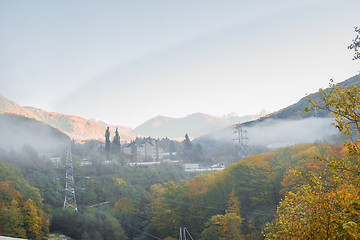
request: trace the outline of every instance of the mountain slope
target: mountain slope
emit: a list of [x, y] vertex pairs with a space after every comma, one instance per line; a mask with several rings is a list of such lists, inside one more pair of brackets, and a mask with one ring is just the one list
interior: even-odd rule
[[221, 129], [233, 124], [253, 120], [259, 118], [262, 114], [254, 115], [249, 115], [241, 117], [234, 115], [226, 116], [222, 118], [213, 116], [206, 114], [200, 113], [196, 113], [187, 116], [183, 118], [173, 118], [162, 116], [158, 116], [154, 118], [149, 120], [141, 125], [135, 128], [132, 132], [138, 134], [155, 137], [183, 138], [187, 134], [194, 138], [208, 133], [214, 131]]
[[[256, 120], [234, 125], [212, 133], [205, 135], [194, 140], [194, 142], [201, 144], [205, 149], [214, 150], [226, 144], [232, 143], [234, 139], [238, 141], [238, 135], [236, 134], [241, 129], [245, 130], [243, 138], [250, 146], [259, 146], [271, 148], [275, 146], [288, 146], [300, 143], [305, 143], [323, 141], [338, 141], [340, 137], [339, 133], [331, 124], [333, 118], [330, 112], [325, 110], [310, 111], [309, 113], [304, 113], [303, 109], [308, 105], [308, 97], [303, 97], [296, 103], [278, 111]], [[360, 86], [360, 75], [356, 75], [338, 84], [344, 87]], [[321, 102], [319, 93], [312, 93], [311, 98], [317, 102]]]
[[[60, 130], [69, 136], [73, 139], [77, 141], [83, 141], [91, 139], [96, 139], [103, 140], [106, 127], [94, 121], [89, 120], [76, 116], [57, 113], [49, 112], [31, 107], [23, 107], [11, 101], [0, 95], [0, 113], [7, 113], [19, 115], [34, 119], [47, 124]], [[134, 138], [135, 134], [128, 133], [120, 133], [121, 138], [125, 140], [129, 140]]]
[[26, 117], [21, 115], [9, 114], [0, 114], [0, 144], [1, 148], [8, 149], [12, 148], [17, 149], [21, 148], [25, 144], [29, 144], [40, 152], [55, 151], [59, 149], [63, 149], [70, 142], [70, 138], [65, 134], [59, 130], [46, 124], [31, 118]]
[[[305, 118], [314, 117], [326, 118], [331, 117], [331, 112], [324, 110], [319, 110], [315, 111], [313, 110], [308, 113], [304, 113], [304, 108], [309, 105], [308, 102], [308, 97], [302, 97], [298, 102], [276, 112], [272, 113], [267, 116], [254, 121], [247, 122], [243, 124], [244, 127], [253, 125], [268, 119], [281, 119], [285, 120], [294, 119], [301, 119]], [[356, 75], [344, 81], [339, 83], [339, 86], [343, 87], [347, 87], [360, 86], [360, 75]], [[320, 96], [321, 95], [317, 92], [310, 95], [312, 99], [316, 102], [321, 102]]]

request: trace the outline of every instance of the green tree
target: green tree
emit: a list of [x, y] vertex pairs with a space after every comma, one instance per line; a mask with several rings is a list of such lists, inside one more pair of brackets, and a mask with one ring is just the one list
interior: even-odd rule
[[111, 145], [110, 138], [110, 131], [108, 126], [105, 132], [105, 152], [108, 154], [110, 150]]
[[120, 152], [120, 138], [118, 130], [118, 128], [116, 128], [115, 135], [113, 139], [112, 145], [112, 149], [114, 154], [119, 154]]
[[208, 223], [206, 224], [206, 228], [201, 235], [203, 240], [217, 240], [215, 239], [224, 240], [232, 240], [230, 239], [240, 240], [245, 239], [241, 231], [241, 224], [243, 220], [240, 216], [240, 204], [238, 200], [235, 195], [233, 190], [230, 195], [230, 198], [228, 202], [228, 207], [224, 214], [220, 214], [212, 216]]
[[192, 144], [189, 138], [188, 134], [187, 135], [186, 133], [185, 138], [183, 142], [184, 148], [186, 150], [191, 150], [192, 148]]
[[1, 235], [3, 235], [13, 237], [26, 238], [26, 231], [23, 225], [24, 223], [23, 215], [21, 209], [18, 205], [18, 203], [16, 200], [12, 200], [10, 205], [2, 207], [0, 211], [0, 231]]
[[87, 232], [86, 230], [85, 232], [83, 232], [81, 239], [84, 240], [91, 240], [91, 238]]

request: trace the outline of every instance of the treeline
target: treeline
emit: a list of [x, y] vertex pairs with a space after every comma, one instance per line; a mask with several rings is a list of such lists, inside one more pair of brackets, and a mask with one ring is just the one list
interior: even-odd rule
[[[18, 216], [14, 211], [23, 214], [18, 220], [19, 224], [6, 225], [2, 223], [1, 234], [9, 236], [40, 239], [47, 234], [48, 230], [65, 234], [75, 239], [150, 239], [154, 236], [163, 239], [178, 238], [180, 228], [186, 227], [195, 239], [263, 239], [262, 232], [268, 222], [274, 218], [278, 204], [288, 191], [296, 192], [303, 184], [311, 181], [311, 173], [323, 171], [325, 164], [316, 157], [325, 159], [336, 155], [339, 159], [347, 152], [343, 148], [324, 144], [305, 144], [281, 149], [272, 153], [267, 153], [251, 156], [231, 165], [223, 171], [197, 176], [191, 180], [179, 165], [160, 165], [146, 168], [125, 166], [119, 163], [87, 165], [74, 164], [74, 172], [81, 177], [76, 179], [76, 187], [85, 187], [85, 190], [76, 192], [79, 211], [63, 210], [63, 192], [58, 190], [64, 188], [64, 168], [39, 157], [34, 149], [29, 146], [24, 146], [21, 152], [0, 151], [0, 158], [18, 167], [21, 171], [5, 163], [1, 164], [1, 212], [12, 212], [12, 216]], [[41, 229], [35, 234], [28, 231], [29, 225], [25, 222], [26, 209], [30, 203], [36, 209], [37, 219], [42, 219]], [[78, 157], [74, 156], [74, 162], [81, 161]], [[15, 226], [21, 226], [21, 230], [14, 230]], [[50, 218], [50, 226], [45, 222]]]
[[[272, 153], [267, 153], [251, 156], [231, 165], [224, 170], [219, 172], [198, 176], [189, 181], [171, 182], [152, 186], [152, 212], [151, 233], [161, 238], [171, 237], [176, 239], [178, 235], [178, 229], [185, 226], [196, 239], [263, 239], [262, 232], [268, 222], [272, 220], [276, 212], [277, 207], [280, 201], [289, 190], [293, 190], [302, 185], [306, 178], [295, 177], [293, 172], [302, 172], [305, 176], [314, 171], [320, 171], [324, 164], [315, 157], [327, 158], [331, 156], [336, 156], [340, 157], [342, 148], [325, 144], [305, 144], [288, 148], [284, 148]], [[229, 213], [232, 206], [230, 202], [239, 202], [239, 210], [230, 218]], [[234, 225], [239, 227], [231, 227]]]
[[[64, 156], [61, 163], [53, 163], [48, 158], [42, 157], [29, 145], [24, 145], [21, 152], [0, 150], [0, 158], [9, 164], [4, 163], [13, 172], [10, 176], [6, 170], [0, 172], [3, 190], [0, 197], [2, 199], [0, 207], [5, 211], [17, 209], [15, 210], [25, 214], [24, 206], [28, 207], [32, 200], [36, 207], [38, 216], [43, 224], [40, 233], [29, 235], [27, 233], [30, 226], [20, 218], [21, 231], [17, 233], [14, 229], [14, 225], [8, 224], [0, 225], [0, 233], [7, 236], [24, 237], [35, 239], [40, 239], [46, 235], [48, 231], [63, 233], [75, 239], [131, 239], [142, 236], [145, 228], [150, 222], [150, 191], [152, 185], [172, 181], [176, 182], [180, 179], [190, 179], [180, 165], [160, 165], [148, 167], [131, 167], [118, 162], [106, 163], [101, 160], [97, 161], [90, 165], [82, 165], [83, 161], [79, 157], [73, 154], [75, 181], [76, 188], [85, 188], [84, 192], [76, 189], [76, 194], [79, 212], [63, 209], [65, 179]], [[20, 176], [16, 188], [6, 184], [10, 183], [15, 184], [12, 176]], [[94, 158], [104, 158], [101, 154], [92, 152]], [[84, 146], [75, 146], [80, 151]], [[2, 220], [7, 221], [6, 214]], [[21, 192], [11, 195], [15, 191]], [[11, 200], [16, 200], [17, 204]], [[121, 210], [125, 207], [125, 211]]]

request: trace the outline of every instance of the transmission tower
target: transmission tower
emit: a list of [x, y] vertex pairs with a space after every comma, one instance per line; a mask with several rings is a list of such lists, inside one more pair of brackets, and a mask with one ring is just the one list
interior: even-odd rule
[[76, 201], [74, 183], [73, 166], [71, 149], [70, 145], [67, 152], [66, 167], [65, 165], [66, 170], [65, 185], [65, 193], [64, 208], [70, 208], [74, 210], [74, 211], [78, 211]]
[[238, 127], [240, 128], [235, 128], [237, 129], [233, 132], [237, 134], [237, 138], [233, 139], [238, 141], [239, 149], [238, 155], [240, 158], [241, 159], [247, 156], [248, 154], [248, 146], [247, 142], [248, 138], [246, 135], [247, 135], [247, 131], [245, 129], [244, 131], [242, 127]]
[[180, 228], [179, 239], [180, 240], [184, 240], [188, 239], [186, 238], [187, 234], [189, 236], [191, 240], [193, 240], [192, 236], [191, 235], [185, 226], [184, 228]]

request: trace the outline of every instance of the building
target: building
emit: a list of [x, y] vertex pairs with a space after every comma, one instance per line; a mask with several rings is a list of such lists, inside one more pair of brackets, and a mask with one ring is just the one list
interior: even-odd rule
[[132, 157], [132, 162], [153, 162], [162, 161], [163, 159], [163, 152], [162, 148], [158, 146], [158, 140], [150, 138], [142, 139], [143, 138], [138, 138], [134, 141], [133, 141], [127, 145], [123, 148], [123, 153]]

